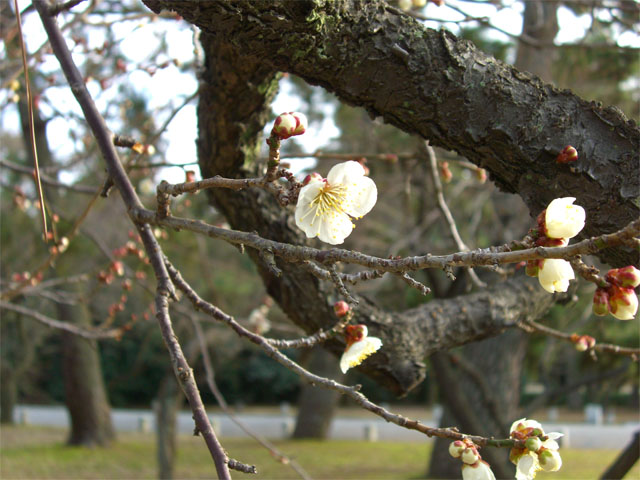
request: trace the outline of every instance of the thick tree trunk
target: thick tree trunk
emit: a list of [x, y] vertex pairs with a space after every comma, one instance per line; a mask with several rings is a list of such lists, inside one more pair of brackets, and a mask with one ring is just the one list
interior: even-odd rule
[[[339, 400], [339, 394], [332, 390], [324, 389], [305, 383], [300, 393], [298, 414], [295, 429], [293, 433], [293, 438], [312, 438], [323, 439], [327, 438], [332, 419]], [[335, 357], [321, 347], [317, 346], [312, 349], [310, 363], [307, 369], [320, 376], [330, 378], [341, 382], [344, 376], [337, 373]]]
[[[116, 436], [112, 425], [110, 408], [104, 384], [98, 351], [97, 341], [85, 339], [69, 333], [62, 332], [62, 342], [63, 371], [65, 391], [65, 400], [71, 419], [71, 428], [68, 443], [72, 445], [81, 445], [90, 447], [109, 445]], [[86, 307], [82, 305], [73, 305], [57, 303], [59, 317], [83, 327], [88, 325], [89, 313]]]
[[[381, 0], [356, 0], [337, 2], [288, 1], [279, 2], [225, 1], [208, 2], [164, 0], [144, 0], [151, 10], [172, 9], [208, 34], [225, 40], [236, 55], [263, 68], [290, 72], [335, 93], [345, 102], [365, 108], [374, 116], [382, 116], [387, 122], [430, 141], [433, 145], [456, 151], [489, 172], [493, 181], [506, 191], [518, 193], [536, 216], [553, 198], [575, 196], [587, 211], [588, 222], [581, 236], [594, 235], [622, 228], [640, 215], [638, 200], [640, 193], [640, 129], [617, 109], [582, 100], [568, 91], [560, 91], [532, 76], [494, 59], [447, 32], [431, 30]], [[601, 258], [615, 266], [637, 264], [638, 253], [630, 249], [615, 248], [600, 252]], [[581, 158], [571, 167], [555, 162], [556, 155], [567, 145], [575, 146]], [[618, 175], [621, 170], [630, 174]]]
[[[533, 320], [562, 296], [551, 296], [528, 279], [522, 278], [507, 282], [495, 288], [452, 300], [436, 300], [413, 310], [391, 314], [380, 309], [365, 298], [361, 297], [354, 321], [368, 325], [371, 334], [382, 338], [385, 347], [359, 368], [399, 395], [406, 393], [423, 380], [425, 372], [424, 358], [434, 352], [499, 334], [523, 316]], [[253, 57], [239, 56], [225, 39], [204, 34], [201, 38], [206, 57], [198, 109], [199, 131], [198, 145], [201, 170], [205, 177], [219, 175], [237, 177], [259, 169], [256, 159], [269, 104], [277, 87], [277, 75]], [[332, 304], [342, 296], [332, 283], [320, 280], [298, 265], [276, 258], [277, 266], [284, 272], [277, 277], [266, 267], [258, 252], [248, 248], [248, 253], [257, 265], [267, 290], [294, 322], [310, 333], [335, 324]], [[279, 206], [269, 194], [259, 188], [235, 192], [221, 189], [208, 190], [216, 207], [224, 214], [234, 229], [256, 232], [263, 237], [294, 244], [309, 244], [302, 233], [293, 223], [291, 212]], [[326, 345], [338, 355], [345, 349], [342, 339], [336, 338]]]

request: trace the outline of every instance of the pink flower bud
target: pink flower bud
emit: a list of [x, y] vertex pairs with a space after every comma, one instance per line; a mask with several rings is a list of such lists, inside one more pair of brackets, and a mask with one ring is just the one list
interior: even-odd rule
[[612, 286], [609, 291], [610, 296], [609, 300], [610, 312], [616, 318], [622, 320], [628, 320], [633, 319], [637, 312], [638, 308], [638, 299], [633, 289], [631, 288], [619, 288], [615, 286]]
[[449, 445], [449, 452], [451, 456], [455, 458], [459, 458], [464, 450], [467, 448], [463, 441], [459, 441], [461, 440], [456, 440]]
[[629, 266], [610, 270], [606, 275], [606, 280], [611, 283], [619, 287], [628, 288], [634, 288], [640, 285], [640, 271], [630, 264]]
[[303, 186], [305, 186], [311, 182], [312, 181], [323, 181], [323, 178], [319, 173], [315, 172], [313, 173], [308, 175], [304, 178], [303, 182]]
[[474, 448], [467, 448], [462, 452], [461, 457], [461, 459], [463, 463], [472, 465], [476, 463], [480, 458], [476, 449]]
[[564, 148], [558, 155], [556, 158], [556, 162], [562, 164], [570, 163], [577, 161], [578, 157], [578, 153], [576, 149], [569, 145]]
[[609, 295], [606, 289], [602, 288], [597, 288], [594, 294], [593, 301], [593, 307], [592, 307], [594, 315], [603, 316], [609, 314]]
[[339, 318], [343, 317], [349, 312], [350, 308], [348, 303], [344, 301], [339, 301], [335, 303], [333, 307], [336, 314]]
[[443, 182], [447, 183], [451, 182], [453, 176], [451, 171], [449, 168], [448, 162], [444, 161], [446, 162], [441, 162], [440, 167], [440, 174]]
[[485, 169], [479, 168], [474, 172], [478, 181], [482, 184], [484, 184], [486, 182], [487, 178], [487, 174]]
[[298, 112], [282, 113], [276, 118], [273, 126], [272, 133], [282, 139], [286, 139], [292, 136], [299, 135], [305, 133], [307, 126], [307, 120], [304, 114]]
[[296, 121], [296, 125], [292, 135], [300, 135], [305, 133], [308, 126], [308, 121], [305, 115], [299, 112], [293, 112], [292, 114]]

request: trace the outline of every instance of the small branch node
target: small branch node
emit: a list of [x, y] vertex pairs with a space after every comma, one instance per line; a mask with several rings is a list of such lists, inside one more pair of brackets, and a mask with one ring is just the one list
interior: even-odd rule
[[229, 459], [227, 463], [229, 468], [235, 470], [245, 473], [254, 474], [258, 473], [257, 469], [255, 465], [251, 465], [245, 464], [234, 459]]

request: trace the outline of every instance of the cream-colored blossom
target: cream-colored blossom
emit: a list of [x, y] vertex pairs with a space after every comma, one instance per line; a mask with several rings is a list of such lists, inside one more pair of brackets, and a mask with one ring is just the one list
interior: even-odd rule
[[637, 296], [632, 288], [622, 288], [612, 287], [613, 294], [609, 297], [610, 313], [616, 318], [622, 320], [630, 320], [634, 318], [638, 310], [638, 300]]
[[351, 217], [360, 218], [370, 211], [376, 203], [377, 197], [377, 189], [375, 183], [370, 178], [365, 176], [365, 170], [359, 162], [350, 161], [334, 165], [325, 180], [318, 176], [309, 176], [309, 183], [300, 190], [295, 213], [296, 225], [303, 230], [308, 238], [318, 237], [322, 241], [333, 245], [343, 243], [345, 238], [351, 233], [354, 227]]
[[554, 199], [547, 207], [545, 215], [545, 234], [551, 238], [563, 238], [567, 239], [575, 237], [584, 227], [586, 215], [585, 210], [581, 207], [577, 205], [572, 205], [576, 198], [570, 197]]
[[541, 285], [545, 290], [551, 293], [558, 292], [566, 292], [569, 285], [569, 281], [575, 278], [574, 272], [569, 262], [561, 259], [545, 259], [541, 264], [539, 269], [538, 278]]
[[368, 357], [381, 348], [382, 342], [378, 337], [369, 337], [367, 328], [363, 325], [359, 325], [358, 328], [360, 333], [359, 336], [360, 339], [351, 343], [349, 341], [340, 361], [340, 367], [343, 373], [346, 373], [349, 369], [359, 365]]
[[478, 460], [475, 464], [471, 465], [463, 463], [462, 468], [462, 476], [463, 480], [497, 480], [491, 469], [488, 463], [482, 460]]

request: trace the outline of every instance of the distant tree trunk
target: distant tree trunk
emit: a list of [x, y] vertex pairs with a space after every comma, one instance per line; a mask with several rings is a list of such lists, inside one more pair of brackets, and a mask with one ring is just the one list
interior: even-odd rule
[[158, 478], [164, 480], [170, 480], [174, 478], [175, 455], [176, 445], [176, 433], [177, 413], [184, 400], [183, 392], [178, 388], [173, 371], [170, 371], [164, 378], [160, 387], [156, 401], [155, 409], [157, 429], [156, 439], [157, 443]]
[[[306, 383], [302, 388], [299, 400], [299, 407], [295, 430], [292, 438], [314, 438], [323, 439], [327, 438], [331, 421], [338, 403], [340, 395], [335, 391], [316, 387]], [[331, 378], [340, 382], [345, 375], [337, 375], [339, 372], [335, 356], [319, 346], [312, 348], [309, 370], [320, 376]]]
[[[493, 407], [486, 401], [485, 394], [475, 380], [461, 368], [453, 368], [447, 357], [437, 353], [431, 358], [442, 400], [446, 406], [440, 425], [447, 426], [455, 425], [462, 431], [483, 436], [503, 438], [509, 434], [507, 430], [517, 413], [520, 394], [520, 381], [522, 373], [522, 365], [527, 343], [527, 335], [521, 331], [509, 330], [501, 336], [464, 346], [461, 357], [479, 374], [486, 385]], [[428, 471], [428, 478], [460, 478], [461, 461], [451, 458], [448, 452], [450, 440], [438, 438], [435, 443]], [[513, 467], [508, 464], [506, 449], [486, 448], [479, 452], [484, 460], [490, 464], [497, 478], [506, 478], [513, 477]]]
[[2, 358], [0, 364], [0, 424], [14, 424], [14, 410], [18, 397], [18, 387], [20, 380], [28, 369], [33, 364], [37, 344], [42, 340], [42, 335], [37, 335], [25, 325], [25, 321], [20, 314], [14, 314], [4, 311], [0, 334]]
[[[62, 340], [63, 371], [65, 391], [65, 402], [69, 411], [71, 420], [71, 428], [68, 443], [72, 445], [81, 445], [90, 447], [108, 445], [115, 437], [111, 419], [111, 412], [104, 384], [98, 351], [98, 344], [93, 340], [85, 339], [63, 331]], [[85, 305], [73, 305], [57, 303], [59, 318], [77, 325], [88, 325], [89, 313]]]
[[558, 31], [557, 12], [558, 2], [551, 0], [530, 0], [525, 2], [525, 10], [523, 20], [523, 30], [518, 45], [517, 57], [514, 65], [520, 70], [527, 71], [536, 75], [547, 82], [552, 82], [552, 66], [556, 51], [553, 45], [553, 41]]
[[4, 362], [1, 370], [0, 368], [1, 375], [0, 390], [0, 423], [5, 424], [14, 424], [13, 413], [17, 398], [17, 383], [11, 368], [5, 368]]

